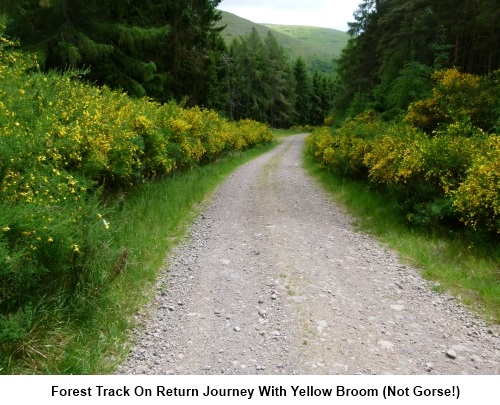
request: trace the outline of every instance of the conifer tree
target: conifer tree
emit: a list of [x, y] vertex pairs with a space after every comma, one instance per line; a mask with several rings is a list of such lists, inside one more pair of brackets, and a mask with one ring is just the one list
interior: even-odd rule
[[215, 28], [215, 24], [220, 18], [220, 13], [215, 9], [220, 0], [189, 0], [182, 2], [171, 0], [158, 1], [152, 0], [22, 0], [18, 1], [6, 0], [1, 11], [8, 12], [10, 19], [6, 34], [20, 38], [22, 46], [37, 53], [42, 66], [48, 69], [89, 68], [88, 80], [126, 90], [133, 95], [142, 96], [147, 94], [161, 100], [188, 97], [192, 103], [209, 104], [224, 104], [218, 98], [215, 83], [219, 84], [219, 78], [225, 74], [220, 68], [220, 56], [225, 48], [220, 35], [220, 28]]
[[295, 118], [294, 97], [294, 79], [291, 65], [285, 51], [271, 32], [263, 40], [254, 28], [251, 33], [233, 40], [227, 62], [229, 74], [227, 79], [228, 99], [228, 115], [232, 118], [251, 118], [278, 128], [291, 126]]
[[295, 113], [294, 102], [293, 75], [289, 61], [284, 49], [278, 42], [274, 35], [269, 31], [265, 40], [266, 58], [265, 80], [268, 85], [269, 90], [268, 109], [268, 122], [272, 127], [277, 128], [288, 127], [293, 121]]
[[267, 122], [267, 115], [269, 95], [269, 86], [265, 79], [266, 63], [266, 56], [264, 43], [257, 31], [254, 28], [251, 33], [246, 36], [234, 39], [232, 46], [232, 54], [234, 59], [233, 82], [238, 91], [235, 108], [235, 118], [250, 118], [262, 122]]
[[91, 69], [90, 80], [122, 88], [132, 94], [141, 96], [147, 94], [143, 85], [154, 78], [158, 73], [154, 58], [144, 58], [145, 54], [153, 55], [157, 50], [157, 44], [168, 36], [169, 25], [157, 19], [158, 6], [153, 2], [147, 2], [140, 7], [139, 2], [111, 0], [92, 0], [84, 2], [73, 0], [48, 0], [40, 1], [27, 0], [21, 1], [14, 13], [11, 9], [11, 22], [7, 28], [7, 34], [19, 37], [23, 46], [29, 50], [36, 52], [43, 67], [61, 69], [86, 67]]
[[224, 80], [226, 72], [222, 57], [227, 51], [225, 43], [220, 34], [223, 28], [215, 26], [221, 20], [221, 13], [215, 9], [221, 0], [187, 0], [181, 2], [177, 0], [164, 0], [157, 2], [163, 4], [163, 16], [170, 26], [170, 34], [166, 41], [161, 48], [161, 60], [164, 71], [169, 72], [168, 86], [177, 100], [188, 96], [188, 104], [198, 104], [223, 110], [226, 102], [226, 96]]
[[309, 124], [317, 126], [324, 124], [324, 120], [330, 113], [332, 106], [332, 100], [334, 93], [334, 86], [331, 80], [317, 72], [315, 72], [312, 79], [312, 89], [310, 99], [310, 103]]
[[300, 56], [294, 63], [293, 70], [295, 81], [295, 107], [297, 120], [297, 124], [301, 125], [305, 125], [309, 123], [310, 111], [311, 87], [311, 83], [306, 64]]
[[336, 108], [346, 110], [354, 99], [359, 106], [353, 110], [358, 111], [362, 106], [374, 108], [382, 112], [391, 109], [396, 112], [406, 110], [408, 103], [425, 95], [429, 86], [429, 75], [432, 70], [455, 67], [466, 73], [481, 74], [489, 74], [500, 68], [500, 31], [498, 27], [500, 12], [497, 0], [363, 0], [354, 15], [355, 21], [349, 24], [350, 28], [349, 32], [352, 36], [339, 61], [338, 70], [342, 90], [335, 100]]

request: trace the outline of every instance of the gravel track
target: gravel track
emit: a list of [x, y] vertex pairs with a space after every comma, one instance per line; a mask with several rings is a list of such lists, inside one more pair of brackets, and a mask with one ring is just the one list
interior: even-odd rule
[[305, 173], [300, 163], [305, 134], [286, 138], [277, 148], [241, 167], [220, 187], [192, 227], [189, 238], [173, 252], [158, 281], [156, 298], [145, 311], [149, 314], [138, 316], [142, 326], [135, 331], [136, 343], [128, 358], [118, 370], [119, 374], [454, 374], [500, 374], [500, 335], [498, 326], [489, 326], [451, 297], [433, 291], [432, 284], [422, 279], [418, 271], [402, 263], [397, 256], [371, 237], [354, 230], [351, 219]]

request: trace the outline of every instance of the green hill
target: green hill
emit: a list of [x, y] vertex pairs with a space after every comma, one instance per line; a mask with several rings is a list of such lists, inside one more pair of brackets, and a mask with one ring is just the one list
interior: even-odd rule
[[225, 25], [227, 27], [222, 31], [222, 35], [229, 45], [235, 37], [249, 34], [254, 27], [264, 39], [270, 29], [279, 42], [289, 54], [292, 59], [302, 56], [305, 60], [309, 62], [311, 68], [326, 71], [334, 69], [334, 64], [332, 60], [338, 57], [342, 49], [347, 43], [349, 37], [347, 33], [333, 29], [303, 26], [292, 26], [268, 24], [258, 24], [225, 11], [221, 11], [222, 15], [221, 25]]
[[310, 49], [312, 49], [319, 53], [332, 57], [338, 57], [341, 51], [347, 44], [349, 37], [349, 35], [345, 32], [333, 29], [307, 26], [293, 26], [270, 24], [264, 24], [266, 27], [295, 39], [306, 45]]

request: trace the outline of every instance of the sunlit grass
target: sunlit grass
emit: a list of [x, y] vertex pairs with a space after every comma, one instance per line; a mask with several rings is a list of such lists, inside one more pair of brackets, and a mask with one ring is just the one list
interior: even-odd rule
[[[128, 327], [117, 315], [127, 312], [128, 300], [134, 301], [134, 294], [124, 293], [122, 302], [114, 296], [115, 290], [133, 274], [131, 290], [151, 281], [166, 251], [176, 240], [180, 225], [190, 220], [189, 214], [218, 179], [217, 170], [230, 154], [238, 161], [241, 151], [273, 141], [273, 135], [266, 125], [251, 120], [229, 121], [215, 111], [196, 107], [184, 108], [173, 102], [159, 104], [145, 98], [134, 99], [121, 92], [79, 81], [77, 71], [40, 73], [35, 56], [17, 51], [15, 43], [0, 36], [0, 95], [9, 95], [0, 102], [0, 272], [0, 373], [89, 373], [96, 369], [95, 364], [102, 356], [101, 349], [116, 346], [113, 327]], [[112, 361], [122, 351], [118, 348], [115, 354], [108, 356]], [[79, 349], [83, 344], [90, 349], [87, 354]], [[205, 166], [218, 160], [214, 166]]]
[[116, 254], [106, 258], [108, 252], [127, 252], [126, 264], [117, 277], [109, 280], [94, 297], [91, 293], [85, 304], [77, 308], [60, 308], [45, 306], [47, 313], [22, 347], [8, 358], [2, 357], [1, 374], [111, 374], [125, 357], [130, 341], [128, 337], [134, 325], [134, 317], [152, 297], [156, 289], [156, 280], [170, 250], [183, 239], [189, 226], [198, 214], [204, 203], [222, 181], [238, 166], [271, 149], [275, 143], [242, 152], [236, 152], [209, 165], [180, 173], [166, 179], [145, 184], [123, 197], [116, 197], [110, 205], [108, 217], [113, 231], [93, 266], [106, 268], [108, 274], [120, 261], [120, 256]]

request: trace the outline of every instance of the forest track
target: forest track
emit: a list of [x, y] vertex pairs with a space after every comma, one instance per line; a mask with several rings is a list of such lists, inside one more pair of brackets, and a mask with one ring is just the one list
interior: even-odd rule
[[397, 256], [371, 237], [355, 230], [351, 218], [320, 189], [304, 171], [300, 163], [305, 134], [285, 138], [278, 147], [241, 167], [220, 187], [192, 227], [189, 238], [173, 252], [158, 282], [158, 292], [137, 330], [137, 340], [127, 360], [117, 371], [122, 374], [396, 374], [500, 374], [500, 336], [498, 327], [488, 325], [452, 297], [433, 291], [433, 285], [422, 278], [417, 270], [402, 263]]

